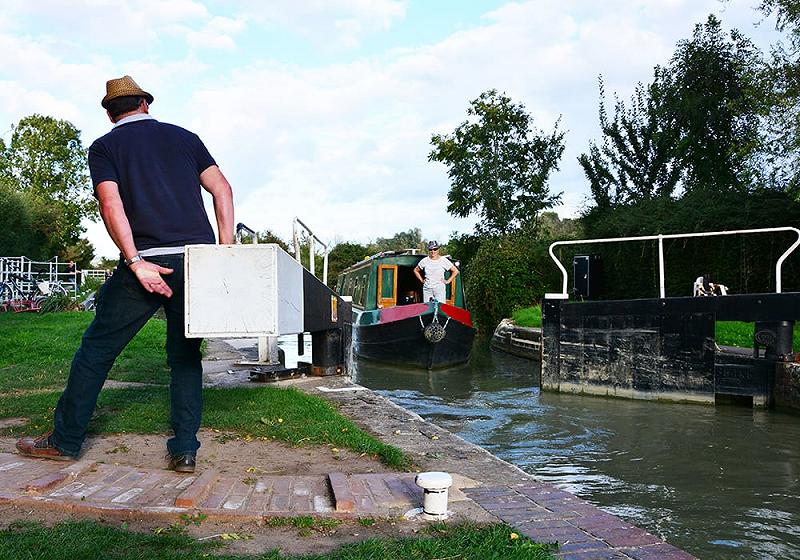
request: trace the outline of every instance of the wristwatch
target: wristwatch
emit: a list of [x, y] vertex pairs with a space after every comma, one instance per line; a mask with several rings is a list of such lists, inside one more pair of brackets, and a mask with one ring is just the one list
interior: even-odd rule
[[129, 259], [124, 259], [124, 263], [129, 266], [133, 264], [142, 260], [143, 260], [143, 257], [139, 254], [138, 253]]

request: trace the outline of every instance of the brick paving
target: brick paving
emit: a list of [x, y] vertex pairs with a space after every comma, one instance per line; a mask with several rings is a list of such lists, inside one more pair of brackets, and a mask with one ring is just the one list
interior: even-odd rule
[[[0, 453], [0, 503], [94, 514], [145, 517], [203, 513], [211, 519], [260, 520], [265, 517], [309, 515], [324, 516], [394, 516], [422, 506], [422, 491], [414, 482], [414, 473], [353, 474], [333, 473], [314, 476], [249, 476], [242, 478], [223, 476], [212, 469], [189, 475], [162, 469], [148, 469], [86, 461], [67, 463], [25, 457], [10, 453]], [[668, 560], [688, 560], [694, 557], [572, 495], [547, 484], [532, 483], [464, 488], [463, 493], [482, 509], [536, 541], [560, 543], [557, 556], [565, 560], [603, 559]]]
[[670, 545], [641, 529], [628, 524], [619, 518], [607, 513], [567, 492], [546, 484], [527, 483], [507, 486], [480, 487], [465, 489], [464, 493], [484, 509], [501, 520], [518, 529], [521, 533], [538, 542], [559, 542], [559, 548], [556, 556], [565, 560], [596, 560], [613, 559], [660, 560], [691, 560], [695, 557]]
[[16, 454], [0, 453], [0, 502], [91, 513], [146, 516], [175, 516], [182, 513], [202, 513], [213, 519], [257, 520], [271, 516], [323, 515], [365, 515], [390, 516], [404, 513], [421, 505], [422, 491], [414, 483], [414, 474], [350, 474], [335, 473], [313, 476], [248, 476], [239, 478], [221, 475], [212, 469], [189, 475], [162, 469], [148, 469], [86, 461], [68, 463], [24, 457]]

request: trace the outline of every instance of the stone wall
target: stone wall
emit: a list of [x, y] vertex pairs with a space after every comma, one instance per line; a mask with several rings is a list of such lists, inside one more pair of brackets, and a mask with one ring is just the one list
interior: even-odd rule
[[776, 365], [774, 396], [775, 408], [800, 411], [800, 363], [794, 362], [783, 362]]

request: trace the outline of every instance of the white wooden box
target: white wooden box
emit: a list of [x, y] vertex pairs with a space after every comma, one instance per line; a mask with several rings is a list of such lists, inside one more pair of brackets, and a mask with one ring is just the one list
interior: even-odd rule
[[243, 338], [302, 333], [303, 329], [303, 270], [300, 264], [276, 244], [254, 244], [250, 245], [190, 245], [185, 248], [185, 335], [190, 338], [206, 337]]

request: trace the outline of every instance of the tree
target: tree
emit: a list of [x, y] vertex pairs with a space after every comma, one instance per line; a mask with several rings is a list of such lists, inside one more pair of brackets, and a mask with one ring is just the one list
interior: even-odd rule
[[589, 151], [578, 158], [589, 181], [595, 203], [598, 209], [679, 196], [684, 192], [699, 189], [712, 193], [756, 188], [762, 169], [759, 159], [763, 153], [764, 139], [759, 124], [765, 109], [762, 78], [765, 67], [760, 54], [750, 41], [734, 30], [729, 37], [722, 31], [720, 22], [712, 14], [705, 24], [696, 25], [691, 39], [679, 42], [667, 67], [656, 67], [652, 84], [637, 86], [628, 106], [617, 99], [613, 118], [609, 119], [605, 110], [602, 77], [600, 83], [600, 120], [602, 139], [600, 147], [591, 142]]
[[559, 202], [561, 194], [551, 195], [547, 182], [552, 172], [558, 169], [558, 163], [564, 150], [564, 133], [558, 130], [559, 121], [555, 123], [552, 133], [546, 134], [532, 127], [532, 119], [522, 104], [515, 104], [506, 96], [490, 89], [471, 102], [467, 112], [469, 118], [448, 135], [433, 134], [431, 141], [433, 147], [428, 160], [447, 164], [451, 187], [448, 194], [448, 212], [461, 218], [476, 213], [481, 216], [476, 228], [478, 233], [491, 235], [506, 234], [524, 224], [533, 222], [541, 211], [551, 208]]
[[543, 212], [540, 217], [539, 232], [542, 238], [554, 241], [570, 239], [578, 239], [583, 237], [583, 228], [579, 219], [564, 218], [560, 218], [556, 212]]
[[776, 29], [789, 35], [788, 46], [781, 41], [773, 45], [771, 58], [765, 82], [772, 85], [769, 97], [768, 136], [768, 150], [767, 163], [770, 169], [767, 179], [772, 187], [786, 189], [793, 193], [795, 199], [800, 200], [800, 55], [800, 4], [795, 0], [763, 0], [759, 8], [765, 15], [776, 14]]
[[0, 175], [8, 185], [25, 198], [32, 212], [32, 228], [42, 235], [39, 245], [33, 252], [42, 258], [49, 258], [64, 251], [69, 246], [78, 243], [84, 229], [80, 223], [83, 218], [97, 219], [97, 211], [87, 173], [86, 153], [80, 139], [80, 133], [70, 122], [35, 114], [24, 118], [13, 128], [9, 145], [4, 147], [0, 160]]
[[39, 243], [38, 237], [32, 226], [33, 218], [30, 205], [22, 193], [18, 192], [7, 184], [4, 180], [0, 179], [0, 233], [0, 256], [13, 256], [30, 255], [37, 247]]
[[774, 13], [777, 17], [776, 27], [778, 31], [787, 31], [790, 35], [790, 41], [796, 52], [800, 47], [800, 4], [795, 0], [763, 0], [758, 9], [767, 15]]
[[763, 89], [761, 79], [766, 68], [760, 53], [750, 40], [736, 30], [732, 30], [729, 37], [721, 28], [721, 22], [711, 14], [705, 24], [696, 25], [691, 39], [680, 41], [665, 73], [665, 106], [681, 137], [680, 151], [686, 170], [685, 189], [690, 190], [699, 188], [712, 191], [747, 190], [757, 183], [758, 171], [753, 164], [753, 159], [763, 148], [763, 135], [759, 128], [760, 120], [765, 109]]
[[483, 336], [490, 336], [501, 319], [505, 317], [510, 317], [515, 308], [530, 306], [541, 300], [548, 286], [559, 286], [560, 276], [547, 251], [550, 240], [543, 238], [540, 231], [532, 227], [523, 227], [508, 235], [482, 238], [478, 249], [464, 270], [467, 301], [473, 316]]
[[328, 283], [329, 287], [335, 288], [338, 276], [343, 270], [356, 263], [368, 257], [371, 253], [369, 247], [357, 243], [349, 242], [343, 242], [335, 245], [329, 253], [328, 262], [329, 266]]
[[589, 153], [577, 157], [590, 183], [590, 188], [597, 207], [606, 207], [659, 197], [672, 196], [683, 174], [679, 150], [680, 143], [676, 128], [663, 107], [663, 86], [662, 71], [657, 67], [653, 84], [646, 86], [638, 84], [628, 107], [620, 100], [616, 100], [613, 119], [609, 120], [605, 107], [602, 75], [599, 79], [600, 89], [599, 120], [603, 139], [599, 148], [594, 142], [590, 143]]
[[418, 228], [412, 228], [407, 231], [397, 233], [389, 238], [377, 238], [370, 246], [375, 250], [372, 252], [389, 251], [396, 251], [408, 249], [419, 249], [424, 250], [425, 246], [422, 236], [422, 231]]
[[93, 244], [85, 238], [80, 238], [78, 242], [65, 248], [65, 249], [60, 256], [63, 261], [74, 261], [78, 267], [82, 269], [90, 267], [95, 256]]
[[[256, 233], [258, 244], [272, 243], [277, 244], [285, 251], [293, 254], [294, 249], [289, 247], [287, 243], [270, 229], [266, 229]], [[240, 243], [245, 244], [253, 243], [252, 235], [246, 234], [242, 234]]]

